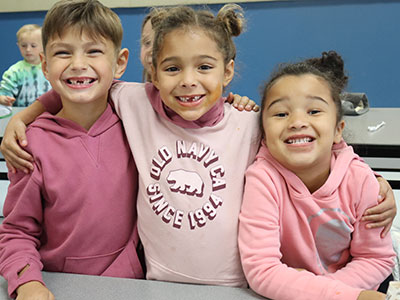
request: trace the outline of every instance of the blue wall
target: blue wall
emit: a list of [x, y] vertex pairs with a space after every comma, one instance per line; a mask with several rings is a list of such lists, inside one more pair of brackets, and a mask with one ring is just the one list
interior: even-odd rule
[[[343, 55], [350, 78], [348, 91], [367, 93], [371, 106], [400, 107], [400, 98], [398, 94], [400, 83], [400, 62], [398, 58], [400, 54], [400, 1], [322, 0], [305, 1], [243, 3], [248, 22], [247, 31], [236, 39], [238, 54], [236, 64], [236, 76], [230, 87], [232, 91], [259, 100], [259, 89], [275, 65], [281, 62], [291, 61], [312, 56], [318, 56], [322, 51], [334, 49]], [[4, 44], [0, 48], [0, 72], [4, 72], [11, 64], [20, 59], [15, 37], [15, 33], [20, 26], [27, 23], [41, 23], [46, 12], [32, 12], [30, 13], [0, 13], [1, 38]], [[119, 14], [125, 30], [123, 46], [129, 48], [131, 53], [128, 69], [122, 79], [129, 81], [141, 81], [141, 67], [139, 59], [139, 43], [141, 22], [147, 10], [143, 8], [114, 9]], [[212, 10], [218, 10], [222, 5], [211, 5]]]

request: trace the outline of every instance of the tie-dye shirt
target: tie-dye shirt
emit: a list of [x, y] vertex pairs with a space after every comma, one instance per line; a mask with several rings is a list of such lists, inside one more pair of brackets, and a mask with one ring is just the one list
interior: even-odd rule
[[46, 79], [41, 68], [41, 64], [35, 65], [30, 64], [24, 60], [21, 60], [10, 67], [3, 75], [0, 85], [0, 95], [4, 95], [14, 97], [16, 100], [13, 105], [20, 107], [29, 106], [33, 102], [41, 95], [51, 89], [51, 85]]

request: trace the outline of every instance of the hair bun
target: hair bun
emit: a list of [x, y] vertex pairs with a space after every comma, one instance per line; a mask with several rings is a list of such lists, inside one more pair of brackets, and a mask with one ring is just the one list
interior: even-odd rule
[[243, 31], [245, 24], [245, 20], [243, 10], [239, 5], [235, 4], [225, 4], [219, 11], [217, 15], [217, 17], [225, 26], [230, 35], [235, 36], [239, 36]]
[[346, 87], [348, 80], [348, 76], [346, 76], [344, 68], [344, 62], [341, 56], [335, 51], [332, 50], [327, 52], [322, 52], [321, 58], [313, 58], [306, 61], [306, 63], [310, 64], [316, 68], [320, 71], [329, 75], [340, 88], [343, 89]]

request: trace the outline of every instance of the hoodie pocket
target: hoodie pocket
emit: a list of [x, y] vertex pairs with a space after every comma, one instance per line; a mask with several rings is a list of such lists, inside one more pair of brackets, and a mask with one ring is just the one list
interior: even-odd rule
[[66, 257], [64, 265], [63, 272], [70, 273], [116, 277], [129, 278], [143, 278], [143, 272], [139, 260], [137, 256], [136, 249], [133, 242], [129, 241], [126, 247], [121, 248], [116, 251], [106, 254], [93, 256], [75, 257]]
[[140, 279], [144, 278], [144, 276], [142, 268], [138, 257], [136, 247], [133, 241], [130, 241], [125, 248], [105, 271], [100, 275], [105, 276], [113, 277], [132, 278]]
[[64, 265], [63, 272], [70, 273], [82, 274], [91, 275], [101, 275], [112, 263], [119, 255], [123, 251], [125, 247], [124, 247], [110, 253], [92, 256], [72, 257], [66, 257]]

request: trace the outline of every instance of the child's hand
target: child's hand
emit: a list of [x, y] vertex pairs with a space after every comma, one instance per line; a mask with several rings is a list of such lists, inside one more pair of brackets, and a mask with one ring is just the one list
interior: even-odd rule
[[16, 99], [10, 96], [0, 95], [0, 104], [8, 106], [12, 106]]
[[33, 164], [31, 163], [33, 160], [32, 156], [21, 148], [27, 145], [26, 135], [25, 133], [26, 129], [26, 125], [19, 118], [15, 118], [17, 115], [11, 118], [5, 130], [0, 149], [5, 159], [10, 172], [15, 173], [17, 168], [26, 173], [33, 169]]
[[37, 281], [33, 281], [25, 283], [17, 288], [17, 296], [16, 300], [54, 300], [55, 298], [54, 296], [44, 285]]
[[358, 297], [357, 300], [385, 300], [385, 294], [376, 291], [370, 290], [365, 290], [361, 292]]
[[381, 237], [385, 237], [389, 231], [391, 227], [393, 221], [396, 215], [396, 204], [393, 192], [391, 187], [387, 181], [382, 177], [378, 177], [377, 179], [380, 185], [379, 197], [378, 201], [381, 202], [377, 206], [367, 209], [364, 214], [362, 221], [366, 221], [371, 222], [366, 225], [367, 229], [368, 228], [384, 227], [381, 233]]
[[231, 91], [225, 101], [231, 104], [240, 111], [246, 110], [247, 111], [252, 111], [252, 110], [256, 112], [259, 111], [259, 106], [252, 100], [245, 96], [241, 96], [237, 94], [233, 94]]

